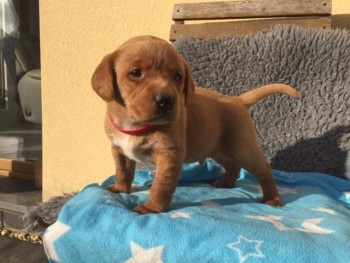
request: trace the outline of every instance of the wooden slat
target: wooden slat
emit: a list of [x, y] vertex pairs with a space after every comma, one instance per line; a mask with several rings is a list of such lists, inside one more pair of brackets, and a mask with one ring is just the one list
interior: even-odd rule
[[34, 175], [34, 163], [32, 162], [20, 161], [2, 158], [0, 158], [0, 170], [3, 170], [12, 172], [16, 172], [21, 173]]
[[174, 41], [181, 37], [194, 37], [202, 39], [208, 39], [223, 36], [243, 36], [251, 33], [255, 33], [270, 27], [281, 24], [293, 24], [301, 26], [322, 28], [327, 29], [331, 28], [331, 18], [287, 18], [285, 19], [275, 19], [253, 20], [242, 21], [226, 22], [207, 23], [201, 24], [182, 24], [184, 25], [176, 24], [172, 25], [170, 33], [170, 41]]
[[13, 172], [5, 170], [0, 170], [0, 176], [4, 176], [14, 178], [27, 180], [34, 181], [35, 179], [35, 178], [34, 174], [21, 173], [17, 172]]
[[280, 17], [301, 16], [313, 16], [330, 15], [332, 8], [332, 0], [239, 0], [237, 1], [216, 2], [196, 3], [175, 4], [173, 11], [173, 20], [199, 20], [203, 19], [207, 20], [212, 19], [252, 18]]

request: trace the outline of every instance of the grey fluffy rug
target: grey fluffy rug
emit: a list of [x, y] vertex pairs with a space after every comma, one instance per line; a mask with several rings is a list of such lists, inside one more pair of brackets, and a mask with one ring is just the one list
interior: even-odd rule
[[265, 155], [275, 169], [294, 172], [298, 171], [307, 172], [321, 172], [340, 177], [344, 176], [347, 152], [350, 148], [350, 32], [345, 30], [330, 30], [312, 29], [282, 25], [261, 33], [240, 38], [222, 38], [210, 40], [184, 39], [176, 42], [175, 46], [189, 63], [196, 81], [198, 85], [213, 89], [228, 95], [237, 95], [261, 85], [276, 82], [289, 84], [301, 92], [302, 97], [299, 101], [280, 95], [272, 96], [253, 106], [251, 110]]
[[[240, 38], [223, 38], [211, 40], [183, 39], [176, 42], [175, 46], [190, 64], [195, 79], [198, 85], [210, 88], [228, 95], [237, 95], [253, 88], [272, 82], [278, 82], [290, 84], [303, 94], [301, 100], [294, 100], [285, 96], [278, 95], [270, 97], [253, 106], [251, 110], [265, 155], [275, 169], [287, 171], [321, 172], [341, 177], [344, 175], [347, 152], [350, 148], [350, 32], [343, 30], [329, 30], [309, 29], [292, 26], [279, 26], [264, 32]], [[32, 208], [26, 216], [29, 231], [34, 229], [39, 232], [55, 221], [61, 208], [73, 195], [52, 198], [49, 202], [40, 204]]]
[[64, 204], [78, 193], [73, 193], [71, 194], [65, 194], [61, 196], [52, 197], [51, 199], [46, 202], [40, 203], [36, 206], [31, 207], [28, 212], [24, 215], [25, 225], [24, 231], [32, 234], [33, 235], [42, 235], [45, 229], [56, 221], [59, 213]]

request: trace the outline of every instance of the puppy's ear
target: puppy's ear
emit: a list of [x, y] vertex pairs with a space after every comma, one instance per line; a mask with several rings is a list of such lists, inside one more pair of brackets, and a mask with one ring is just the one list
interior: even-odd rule
[[185, 61], [185, 73], [184, 88], [185, 100], [185, 104], [187, 107], [188, 103], [194, 95], [195, 91], [194, 81], [193, 80], [191, 71], [187, 63]]
[[101, 98], [107, 102], [113, 101], [114, 97], [114, 76], [113, 69], [112, 54], [108, 54], [110, 55], [105, 56], [95, 70], [92, 77], [91, 82], [92, 86], [94, 90]]
[[103, 59], [97, 67], [92, 77], [91, 82], [93, 88], [98, 95], [107, 102], [109, 102], [115, 99], [119, 103], [123, 106], [125, 106], [124, 100], [122, 99], [119, 88], [117, 82], [117, 77], [114, 68], [114, 63], [117, 53], [115, 52], [104, 57]]

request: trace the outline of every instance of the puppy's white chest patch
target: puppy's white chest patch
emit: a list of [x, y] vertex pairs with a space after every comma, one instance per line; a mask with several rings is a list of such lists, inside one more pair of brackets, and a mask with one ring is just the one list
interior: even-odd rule
[[132, 136], [130, 135], [123, 135], [123, 136], [119, 138], [114, 138], [116, 137], [112, 136], [112, 143], [117, 146], [121, 148], [126, 156], [130, 159], [134, 160], [134, 161], [150, 165], [154, 165], [149, 155], [146, 154], [146, 150], [142, 149], [142, 145], [135, 145], [131, 142]]

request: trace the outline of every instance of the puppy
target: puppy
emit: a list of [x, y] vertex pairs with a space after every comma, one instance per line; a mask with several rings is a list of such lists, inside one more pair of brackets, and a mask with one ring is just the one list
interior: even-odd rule
[[92, 86], [95, 91], [107, 104], [107, 111], [105, 121], [105, 130], [112, 143], [112, 152], [116, 168], [117, 183], [108, 187], [109, 191], [130, 193], [136, 162], [156, 165], [155, 179], [151, 187], [148, 201], [133, 210], [142, 214], [163, 212], [168, 209], [179, 178], [183, 163], [200, 161], [210, 157], [222, 165], [226, 171], [224, 177], [213, 184], [217, 187], [226, 188], [233, 187], [241, 168], [246, 169], [258, 179], [263, 191], [263, 198], [262, 202], [274, 206], [280, 206], [281, 202], [270, 166], [266, 161], [259, 145], [254, 125], [249, 113], [249, 107], [266, 96], [279, 92], [295, 97], [299, 96], [298, 92], [284, 84], [271, 84], [247, 92], [237, 97], [228, 97], [213, 91], [199, 87], [195, 88], [189, 67], [185, 61], [170, 44], [163, 40], [150, 36], [139, 36], [131, 39], [122, 45], [114, 52], [104, 57], [92, 76]]

